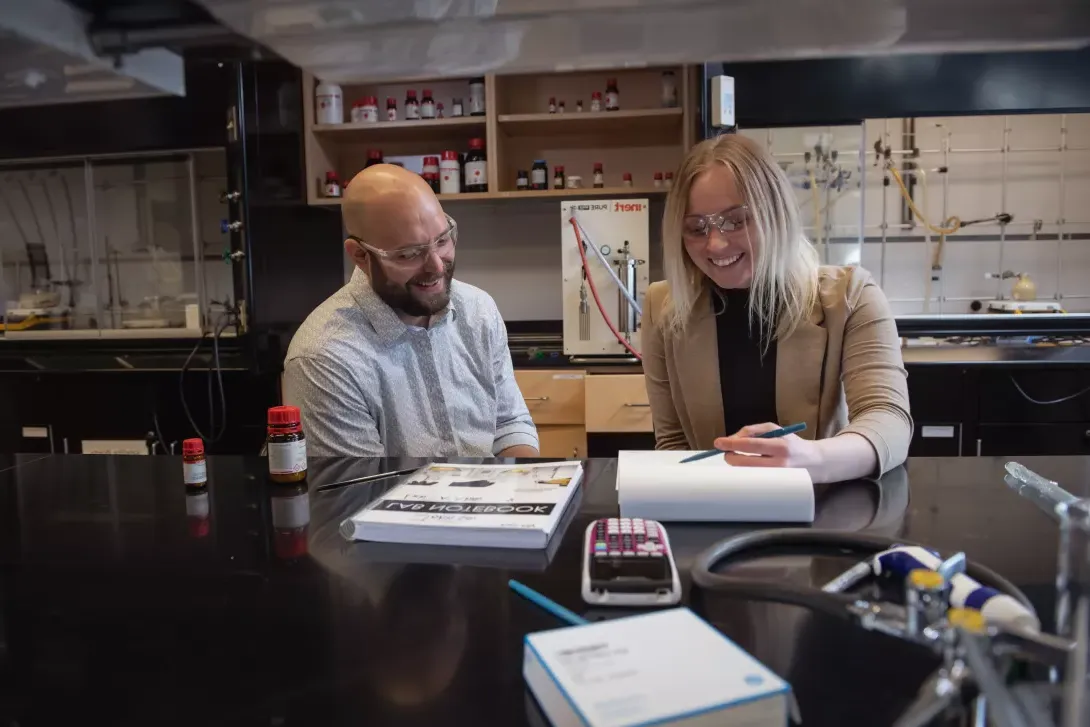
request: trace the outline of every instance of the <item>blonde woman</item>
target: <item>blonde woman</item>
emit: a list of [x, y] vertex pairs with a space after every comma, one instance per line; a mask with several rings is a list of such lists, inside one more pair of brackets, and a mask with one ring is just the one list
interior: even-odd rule
[[[885, 473], [905, 461], [912, 431], [906, 380], [895, 323], [883, 293], [868, 273], [857, 267], [820, 266], [816, 252], [802, 233], [798, 205], [788, 177], [763, 147], [744, 136], [725, 135], [694, 146], [682, 164], [666, 202], [663, 230], [665, 280], [649, 287], [644, 306], [642, 342], [645, 375], [658, 449], [721, 449], [731, 465], [805, 467], [815, 482], [832, 482]], [[756, 434], [801, 421], [808, 426], [802, 433], [775, 439], [754, 438]]]

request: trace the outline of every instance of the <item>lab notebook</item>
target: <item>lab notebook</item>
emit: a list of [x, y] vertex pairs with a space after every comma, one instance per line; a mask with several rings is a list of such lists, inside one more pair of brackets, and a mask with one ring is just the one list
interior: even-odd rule
[[341, 532], [347, 539], [389, 543], [535, 549], [546, 548], [581, 482], [583, 471], [580, 461], [541, 464], [483, 465], [431, 464], [406, 477], [404, 481], [342, 523]]

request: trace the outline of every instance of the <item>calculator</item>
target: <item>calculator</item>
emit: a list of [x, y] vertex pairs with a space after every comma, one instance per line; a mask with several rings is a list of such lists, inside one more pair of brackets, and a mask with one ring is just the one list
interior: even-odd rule
[[582, 581], [582, 595], [585, 602], [592, 605], [635, 606], [666, 606], [678, 604], [681, 596], [680, 580], [665, 528], [657, 521], [638, 518], [604, 518], [592, 522], [586, 529]]

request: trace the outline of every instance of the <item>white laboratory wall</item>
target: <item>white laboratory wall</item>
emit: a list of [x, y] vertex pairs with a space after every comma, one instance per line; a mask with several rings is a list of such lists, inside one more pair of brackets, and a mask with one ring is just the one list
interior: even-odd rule
[[[948, 179], [933, 171], [926, 175], [926, 193], [919, 183], [913, 196], [934, 224], [953, 214], [964, 220], [988, 218], [1005, 211], [1014, 217], [1004, 231], [996, 224], [973, 225], [947, 237], [942, 269], [928, 296], [927, 281], [931, 258], [924, 229], [904, 214], [897, 186], [884, 187], [881, 169], [874, 166], [873, 142], [885, 136], [894, 151], [905, 149], [904, 119], [868, 120], [862, 127], [747, 129], [742, 132], [767, 144], [779, 160], [797, 166], [806, 146], [804, 139], [822, 131], [832, 134], [843, 164], [849, 163], [844, 154], [861, 146], [869, 152], [866, 167], [852, 170], [864, 174], [861, 210], [858, 189], [844, 194], [833, 209], [830, 262], [845, 262], [859, 250], [858, 239], [863, 236], [859, 262], [879, 279], [897, 314], [968, 312], [971, 302], [1009, 295], [1011, 282], [985, 278], [985, 272], [1009, 271], [1028, 274], [1036, 282], [1039, 299], [1060, 298], [1066, 311], [1090, 312], [1090, 114], [990, 116], [915, 119], [915, 147], [920, 150], [919, 166], [926, 171], [948, 166]], [[804, 222], [810, 226], [813, 216], [810, 194], [800, 189], [799, 196]], [[944, 138], [948, 140], [950, 154], [942, 153]], [[939, 239], [932, 234], [930, 243], [935, 246]], [[1034, 221], [1039, 221], [1040, 229], [1034, 234]], [[883, 218], [887, 225], [883, 244]]]

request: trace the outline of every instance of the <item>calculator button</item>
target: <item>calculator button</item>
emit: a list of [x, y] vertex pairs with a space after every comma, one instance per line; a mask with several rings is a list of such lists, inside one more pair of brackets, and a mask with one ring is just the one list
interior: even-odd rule
[[608, 555], [613, 557], [620, 556], [621, 554], [619, 550], [612, 550], [608, 552]]
[[642, 557], [649, 557], [650, 555], [648, 552], [644, 551], [640, 551], [636, 553], [637, 556]]
[[649, 554], [652, 557], [663, 557], [663, 554], [660, 552], [653, 552]]
[[607, 550], [607, 545], [603, 542], [599, 542], [595, 544], [595, 551], [599, 552], [603, 552]]

